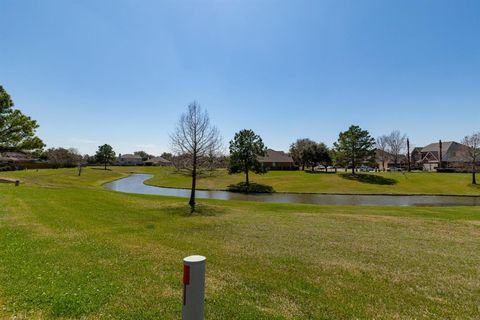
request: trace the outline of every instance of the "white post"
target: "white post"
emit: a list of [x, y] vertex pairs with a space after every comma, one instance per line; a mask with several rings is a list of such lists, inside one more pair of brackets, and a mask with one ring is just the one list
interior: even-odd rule
[[184, 320], [204, 320], [204, 306], [205, 284], [205, 263], [206, 259], [204, 256], [194, 255], [184, 258], [184, 267], [183, 282], [184, 286], [183, 293], [182, 318]]

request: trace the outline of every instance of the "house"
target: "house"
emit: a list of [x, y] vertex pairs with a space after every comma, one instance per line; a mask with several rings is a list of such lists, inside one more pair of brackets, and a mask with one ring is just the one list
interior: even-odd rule
[[155, 157], [153, 158], [148, 159], [142, 163], [147, 166], [171, 166], [172, 164], [172, 162], [162, 157]]
[[119, 154], [117, 161], [117, 165], [124, 166], [136, 166], [143, 165], [143, 161], [141, 156], [136, 155], [132, 154], [125, 154], [123, 155]]
[[30, 154], [18, 152], [6, 152], [0, 154], [0, 170], [10, 170], [27, 169], [31, 169], [48, 168], [49, 164], [46, 162], [33, 157]]
[[423, 147], [416, 147], [411, 151], [410, 155], [411, 163], [411, 168], [417, 170], [421, 170], [423, 169], [421, 164], [422, 156], [421, 149], [422, 151]]
[[293, 170], [297, 169], [293, 160], [291, 156], [282, 151], [277, 151], [270, 149], [268, 149], [265, 156], [258, 157], [258, 161], [262, 164], [265, 169], [270, 170]]
[[416, 164], [420, 166], [426, 171], [435, 171], [439, 166], [441, 161], [441, 168], [448, 169], [453, 169], [458, 171], [465, 170], [470, 162], [468, 154], [469, 148], [462, 144], [452, 141], [442, 143], [442, 151], [440, 155], [440, 143], [432, 143], [422, 148], [420, 154], [420, 160], [417, 160]]
[[395, 158], [394, 154], [389, 153], [389, 152], [378, 149], [376, 149], [375, 154], [375, 162], [377, 166], [377, 168], [381, 171], [387, 171], [388, 169], [397, 168], [407, 168], [408, 164], [408, 161], [407, 156], [403, 155], [399, 155], [397, 158], [397, 163], [395, 163]]

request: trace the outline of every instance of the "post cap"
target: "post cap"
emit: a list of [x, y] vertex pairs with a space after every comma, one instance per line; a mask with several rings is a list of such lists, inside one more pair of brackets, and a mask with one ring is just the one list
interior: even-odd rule
[[183, 259], [185, 263], [195, 263], [204, 262], [206, 259], [206, 257], [199, 255], [194, 255], [186, 257]]

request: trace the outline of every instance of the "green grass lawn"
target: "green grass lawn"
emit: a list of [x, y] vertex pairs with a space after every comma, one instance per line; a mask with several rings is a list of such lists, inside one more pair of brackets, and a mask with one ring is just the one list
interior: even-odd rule
[[[397, 194], [423, 194], [480, 195], [480, 187], [471, 185], [471, 174], [453, 173], [446, 174], [418, 172], [406, 173], [395, 172], [359, 174], [355, 177], [348, 173], [343, 172], [333, 173], [311, 173], [299, 171], [271, 171], [266, 174], [260, 175], [252, 174], [251, 181], [272, 186], [278, 192], [334, 193], [361, 193], [384, 194], [388, 193]], [[145, 183], [165, 187], [172, 187], [189, 188], [191, 183], [190, 177], [176, 171], [172, 168], [144, 168], [157, 176]], [[244, 176], [239, 174], [229, 175], [224, 169], [212, 172], [206, 172], [198, 181], [198, 188], [207, 189], [226, 190], [228, 185], [244, 181]]]
[[[433, 208], [395, 207], [352, 207], [251, 203], [201, 200], [199, 214], [190, 217], [185, 199], [124, 194], [102, 189], [99, 184], [122, 176], [133, 168], [116, 168], [112, 171], [89, 169], [80, 177], [71, 169], [1, 173], [0, 176], [17, 177], [26, 182], [19, 187], [0, 183], [0, 318], [16, 318], [149, 319], [179, 319], [181, 310], [182, 274], [182, 257], [192, 254], [207, 255], [206, 319], [447, 319], [478, 319], [480, 315], [480, 207]], [[304, 179], [321, 179], [326, 176], [315, 175]], [[159, 180], [163, 171], [154, 168], [145, 170], [160, 173]]]

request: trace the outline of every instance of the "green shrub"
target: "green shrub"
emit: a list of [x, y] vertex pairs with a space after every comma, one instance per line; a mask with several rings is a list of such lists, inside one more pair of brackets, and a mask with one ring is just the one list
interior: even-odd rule
[[241, 183], [233, 184], [228, 186], [228, 190], [232, 192], [253, 193], [274, 193], [275, 191], [273, 187], [268, 185], [261, 184], [255, 183], [251, 183], [248, 185], [244, 182], [239, 182]]

